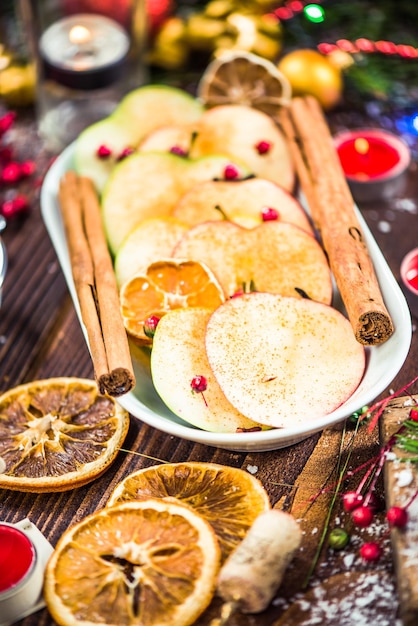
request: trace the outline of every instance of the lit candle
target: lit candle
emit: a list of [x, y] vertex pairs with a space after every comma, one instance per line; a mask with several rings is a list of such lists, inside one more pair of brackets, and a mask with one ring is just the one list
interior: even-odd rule
[[5, 623], [16, 621], [22, 613], [37, 601], [41, 591], [43, 579], [43, 571], [34, 545], [27, 534], [13, 525], [5, 523], [0, 523], [0, 617]]
[[404, 258], [401, 265], [401, 277], [406, 287], [413, 293], [418, 297], [418, 247], [407, 254]]
[[403, 187], [406, 172], [410, 164], [411, 158], [410, 151], [406, 144], [394, 134], [378, 129], [361, 129], [339, 133], [334, 139], [335, 144], [341, 164], [352, 192], [355, 199], [361, 201], [366, 201], [382, 199], [389, 199], [397, 195]]
[[130, 43], [129, 35], [117, 22], [104, 16], [95, 14], [78, 14], [61, 19], [50, 26], [43, 34], [40, 40], [39, 47], [45, 77], [70, 88], [83, 90], [96, 89], [108, 86], [119, 78], [128, 54]]

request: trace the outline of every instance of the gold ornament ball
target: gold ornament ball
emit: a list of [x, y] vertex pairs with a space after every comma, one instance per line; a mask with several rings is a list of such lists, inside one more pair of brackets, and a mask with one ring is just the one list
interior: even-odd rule
[[311, 49], [299, 49], [288, 53], [278, 62], [278, 69], [284, 74], [291, 84], [293, 96], [311, 95], [317, 98], [324, 110], [330, 110], [340, 101], [343, 90], [343, 80], [341, 70], [328, 60], [327, 57], [316, 51]]

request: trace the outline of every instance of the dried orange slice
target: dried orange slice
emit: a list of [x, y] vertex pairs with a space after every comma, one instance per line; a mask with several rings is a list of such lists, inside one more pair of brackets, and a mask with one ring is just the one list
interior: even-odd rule
[[197, 94], [204, 105], [210, 108], [216, 106], [226, 104], [238, 104], [250, 106], [260, 110], [274, 118], [281, 107], [289, 104], [291, 97], [291, 89], [290, 82], [277, 68], [273, 63], [252, 53], [244, 51], [229, 51], [223, 53], [209, 64], [202, 76], [198, 85]]
[[261, 482], [251, 474], [241, 469], [211, 463], [195, 462], [185, 462], [181, 463], [170, 463], [148, 467], [128, 475], [114, 490], [106, 505], [111, 506], [125, 501], [173, 497], [192, 507], [210, 523], [214, 529], [221, 547], [223, 560], [241, 541], [257, 516], [262, 512], [271, 508], [269, 497]]
[[224, 301], [223, 291], [214, 275], [206, 265], [197, 261], [177, 259], [169, 259], [157, 261], [149, 265], [144, 273], [135, 276], [125, 282], [120, 291], [121, 310], [125, 327], [130, 336], [140, 345], [151, 345], [152, 339], [144, 333], [144, 324], [147, 319], [153, 316], [159, 318], [169, 311], [176, 308], [202, 306], [214, 309]]
[[146, 501], [125, 503], [93, 513], [64, 533], [60, 539], [46, 569], [44, 593], [49, 611], [60, 626], [124, 625], [129, 626], [190, 626], [206, 608], [213, 597], [216, 579], [220, 564], [220, 552], [218, 542], [211, 526], [191, 508], [176, 502], [150, 499]]
[[92, 380], [76, 378], [53, 378], [31, 382], [14, 388], [0, 396], [0, 458], [4, 467], [0, 475], [0, 487], [19, 491], [42, 492], [64, 491], [78, 487], [91, 481], [105, 471], [114, 459], [127, 433], [129, 425], [129, 415], [113, 398], [99, 395], [96, 382]]

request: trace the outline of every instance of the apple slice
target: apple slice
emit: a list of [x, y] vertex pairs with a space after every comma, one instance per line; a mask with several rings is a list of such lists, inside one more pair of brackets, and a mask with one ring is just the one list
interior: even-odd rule
[[206, 333], [206, 350], [211, 368], [224, 394], [235, 408], [254, 421], [273, 427], [288, 427], [320, 418], [336, 409], [351, 396], [360, 383], [365, 367], [365, 349], [356, 340], [350, 323], [340, 312], [329, 306], [306, 299], [299, 299], [264, 293], [254, 293], [231, 299], [215, 310], [208, 321]]
[[[111, 250], [115, 255], [125, 239], [136, 226], [145, 219], [168, 216], [182, 195], [190, 188], [199, 182], [213, 179], [224, 178], [226, 166], [231, 164], [230, 157], [222, 155], [213, 155], [196, 159], [190, 159], [166, 152], [138, 152], [126, 158], [115, 167], [104, 189], [102, 199], [102, 212], [104, 227]], [[243, 177], [250, 175], [248, 169], [235, 159], [236, 168]]]
[[175, 247], [171, 256], [179, 258], [187, 258], [203, 262], [213, 271], [222, 287], [226, 297], [230, 297], [241, 290], [252, 285], [256, 291], [266, 291], [299, 298], [304, 294], [311, 299], [330, 304], [332, 296], [332, 285], [330, 269], [325, 254], [317, 240], [311, 235], [294, 225], [282, 222], [265, 222], [254, 228], [248, 229], [227, 221], [215, 221], [202, 223], [187, 231]]
[[143, 221], [128, 235], [117, 253], [114, 265], [116, 278], [119, 288], [135, 274], [143, 273], [150, 264], [158, 259], [170, 257], [172, 250], [176, 244], [187, 231], [189, 227], [184, 223], [172, 217], [162, 217], [160, 218], [151, 218]]
[[[123, 150], [127, 148], [136, 148], [142, 139], [153, 130], [161, 126], [176, 124], [186, 124], [196, 121], [202, 114], [204, 109], [201, 103], [185, 91], [174, 87], [161, 85], [149, 85], [139, 88], [126, 95], [110, 116], [90, 126], [80, 134], [75, 143], [75, 168], [80, 174], [91, 178], [95, 184], [98, 191], [102, 191], [107, 179]], [[98, 158], [97, 151], [102, 144], [112, 152], [108, 158]]]
[[174, 217], [193, 226], [205, 221], [223, 220], [223, 215], [215, 207], [220, 206], [230, 221], [241, 224], [246, 217], [251, 227], [263, 222], [263, 210], [268, 208], [276, 211], [278, 221], [291, 223], [312, 234], [313, 230], [310, 221], [301, 205], [289, 192], [279, 185], [271, 181], [260, 178], [253, 178], [242, 181], [209, 181], [195, 186], [182, 197], [172, 213]]
[[[247, 429], [259, 426], [244, 416], [231, 405], [222, 392], [211, 370], [207, 359], [205, 347], [205, 335], [206, 325], [212, 311], [205, 308], [194, 308], [192, 309], [176, 309], [166, 314], [159, 322], [154, 336], [151, 357], [151, 370], [153, 382], [157, 392], [173, 413], [189, 423], [202, 429], [215, 432], [236, 432], [238, 428]], [[198, 376], [204, 376], [207, 386], [203, 392], [193, 391], [191, 384], [193, 379]]]
[[293, 191], [295, 179], [294, 167], [286, 139], [280, 129], [269, 116], [260, 111], [244, 105], [222, 105], [208, 110], [201, 116], [196, 125], [197, 134], [192, 143], [190, 151], [190, 156], [195, 158], [206, 154], [223, 153], [244, 161], [256, 176], [274, 181], [289, 191]]

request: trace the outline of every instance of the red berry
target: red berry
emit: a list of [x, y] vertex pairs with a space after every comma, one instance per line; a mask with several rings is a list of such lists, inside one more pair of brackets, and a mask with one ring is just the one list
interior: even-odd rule
[[6, 131], [10, 129], [13, 124], [16, 117], [16, 113], [12, 112], [8, 112], [0, 118], [0, 135], [5, 133]]
[[274, 221], [278, 220], [279, 216], [279, 212], [275, 209], [270, 207], [264, 207], [261, 211], [262, 222], [263, 221]]
[[13, 152], [12, 148], [8, 146], [5, 146], [0, 148], [0, 159], [1, 163], [5, 164], [8, 163], [12, 160], [13, 156]]
[[14, 199], [6, 201], [2, 204], [1, 208], [1, 212], [5, 218], [12, 218], [18, 215], [26, 212], [29, 208], [29, 203], [26, 197], [22, 195], [17, 195]]
[[3, 170], [1, 174], [1, 178], [2, 182], [7, 184], [11, 184], [15, 183], [19, 181], [21, 177], [21, 167], [19, 163], [12, 161], [4, 166]]
[[170, 148], [170, 153], [183, 157], [185, 157], [187, 156], [187, 152], [181, 147], [176, 145]]
[[264, 140], [262, 140], [257, 143], [255, 147], [259, 154], [261, 155], [266, 154], [270, 151], [271, 147], [271, 142]]
[[21, 176], [24, 177], [28, 177], [32, 175], [35, 172], [36, 168], [34, 161], [28, 160], [29, 161], [25, 161], [20, 164], [20, 168]]
[[111, 149], [105, 145], [102, 145], [98, 148], [96, 153], [99, 158], [104, 159], [109, 158], [112, 153]]
[[402, 507], [397, 506], [393, 506], [387, 511], [386, 518], [390, 526], [393, 527], [401, 528], [405, 527], [408, 521], [408, 514], [406, 509]]
[[207, 379], [203, 376], [199, 375], [199, 376], [194, 377], [191, 382], [191, 385], [192, 391], [197, 392], [204, 392], [207, 388]]
[[381, 555], [381, 549], [380, 545], [376, 542], [370, 542], [364, 544], [360, 549], [360, 554], [363, 560], [367, 562], [373, 562], [378, 561]]
[[120, 161], [124, 159], [129, 156], [135, 152], [134, 148], [130, 147], [125, 147], [119, 155], [118, 154], [117, 160]]
[[154, 315], [150, 315], [145, 321], [143, 327], [144, 333], [148, 338], [152, 338], [154, 337], [157, 326], [160, 320], [160, 318]]
[[415, 406], [411, 408], [409, 415], [409, 419], [418, 422], [418, 406]]
[[225, 166], [224, 172], [224, 176], [226, 180], [233, 180], [239, 177], [239, 171], [237, 167], [233, 164], [229, 164]]
[[371, 507], [362, 505], [355, 508], [351, 513], [352, 519], [355, 525], [362, 528], [368, 527], [371, 523], [373, 519], [373, 511]]
[[356, 492], [348, 492], [343, 495], [343, 507], [346, 512], [350, 512], [361, 505], [363, 501], [363, 496]]

